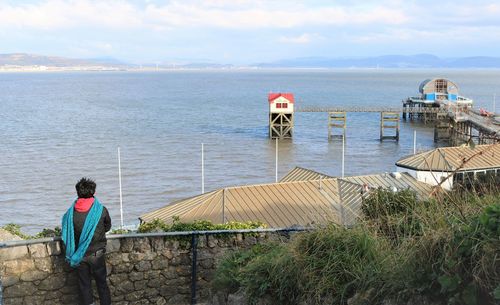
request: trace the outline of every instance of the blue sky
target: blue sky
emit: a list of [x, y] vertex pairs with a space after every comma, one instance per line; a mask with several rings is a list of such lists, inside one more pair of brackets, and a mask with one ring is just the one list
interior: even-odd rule
[[376, 55], [429, 53], [444, 57], [456, 57], [481, 55], [500, 56], [500, 1], [478, 0], [474, 1], [448, 0], [433, 1], [373, 0], [309, 1], [287, 0], [213, 0], [141, 1], [123, 0], [105, 1], [75, 0], [71, 1], [55, 0], [26, 1], [20, 0], [0, 0], [0, 53], [22, 52], [80, 58], [111, 57], [134, 63], [179, 63], [199, 61], [240, 64], [264, 62], [282, 59], [313, 56], [332, 57], [372, 56]]

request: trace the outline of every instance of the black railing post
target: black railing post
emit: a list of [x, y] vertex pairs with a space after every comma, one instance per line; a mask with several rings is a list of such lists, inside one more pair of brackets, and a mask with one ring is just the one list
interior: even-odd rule
[[195, 232], [193, 232], [192, 237], [191, 243], [192, 251], [192, 260], [191, 281], [191, 305], [193, 305], [197, 304], [197, 299], [196, 295], [197, 291], [197, 252], [198, 234]]

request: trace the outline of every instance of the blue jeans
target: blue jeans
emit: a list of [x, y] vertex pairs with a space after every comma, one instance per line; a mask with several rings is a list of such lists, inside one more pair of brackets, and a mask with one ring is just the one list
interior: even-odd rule
[[79, 291], [80, 293], [80, 299], [83, 305], [88, 305], [94, 303], [91, 282], [91, 277], [93, 277], [96, 283], [98, 293], [101, 305], [111, 305], [111, 300], [110, 291], [106, 281], [107, 273], [105, 259], [104, 250], [99, 250], [95, 253], [84, 257], [77, 269]]

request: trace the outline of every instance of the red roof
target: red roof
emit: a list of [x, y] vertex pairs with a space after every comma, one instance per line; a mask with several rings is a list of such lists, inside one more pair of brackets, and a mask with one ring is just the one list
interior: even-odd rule
[[280, 97], [284, 97], [286, 99], [291, 103], [294, 103], [294, 97], [292, 93], [269, 93], [268, 98], [268, 100], [270, 104], [274, 102], [274, 100], [275, 100]]

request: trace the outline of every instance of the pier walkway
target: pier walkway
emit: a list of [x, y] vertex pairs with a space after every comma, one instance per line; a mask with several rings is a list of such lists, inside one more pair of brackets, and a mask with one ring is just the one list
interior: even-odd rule
[[461, 111], [456, 113], [453, 118], [457, 121], [468, 122], [475, 126], [478, 129], [484, 130], [493, 135], [500, 137], [500, 121], [492, 117], [488, 117], [482, 116], [475, 112], [476, 111], [471, 110], [466, 112]]
[[392, 113], [421, 114], [444, 114], [458, 122], [468, 122], [472, 124], [477, 128], [499, 137], [500, 137], [500, 122], [492, 117], [487, 117], [479, 115], [476, 111], [472, 110], [462, 111], [464, 110], [456, 110], [455, 107], [446, 107], [443, 104], [442, 107], [381, 107], [351, 106], [347, 107], [323, 106], [305, 106], [296, 108], [294, 112], [319, 112], [332, 113], [337, 112], [356, 113]]
[[320, 106], [305, 106], [303, 107], [296, 107], [294, 112], [346, 112], [350, 113], [355, 112], [371, 112], [375, 113], [388, 112], [411, 113], [432, 113], [436, 114], [438, 113], [442, 113], [446, 114], [448, 112], [445, 109], [436, 107], [416, 107], [412, 108], [406, 107], [370, 107], [360, 106], [342, 107]]

